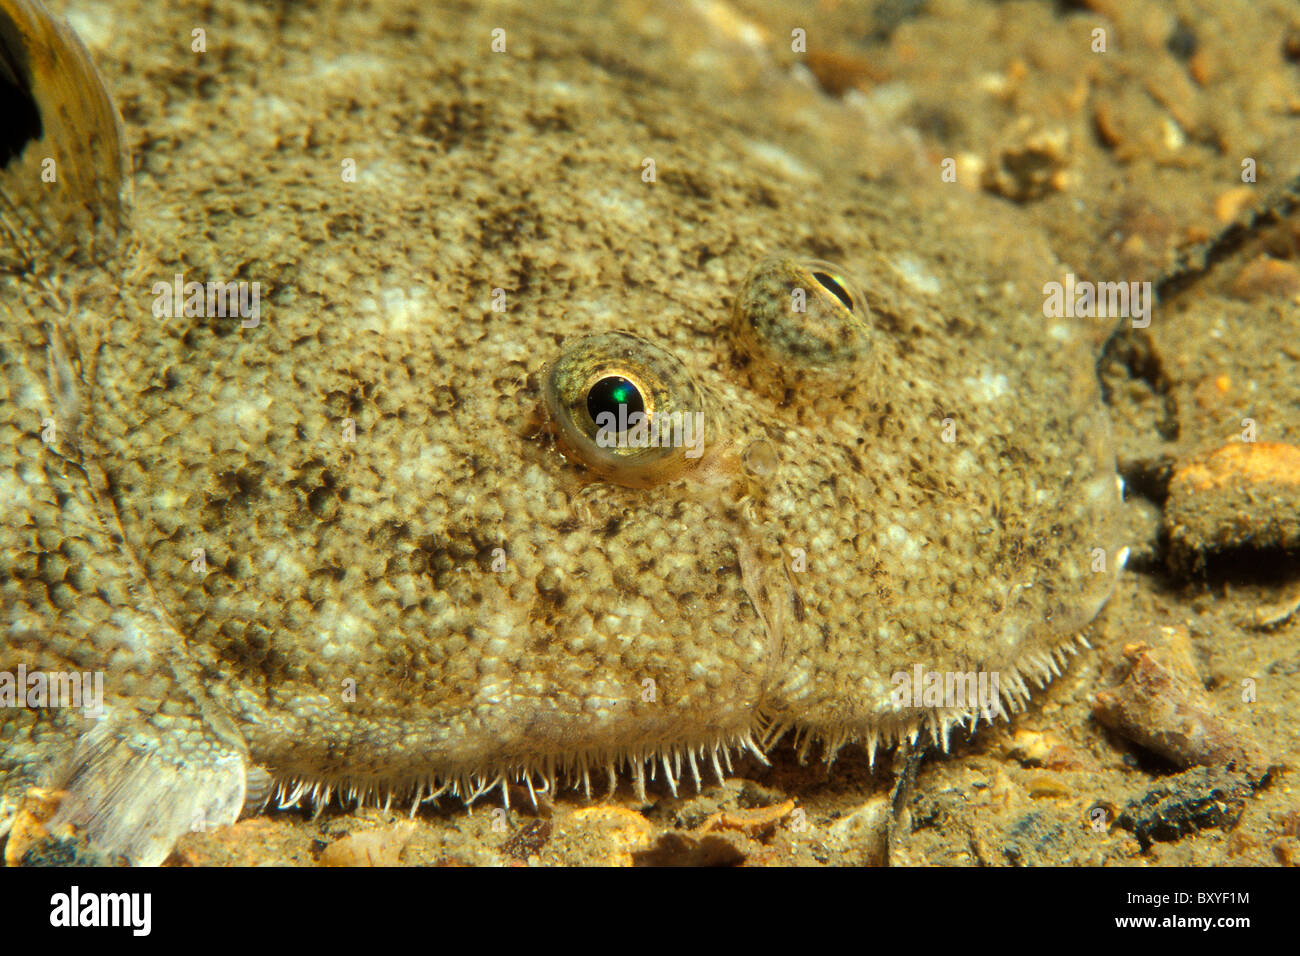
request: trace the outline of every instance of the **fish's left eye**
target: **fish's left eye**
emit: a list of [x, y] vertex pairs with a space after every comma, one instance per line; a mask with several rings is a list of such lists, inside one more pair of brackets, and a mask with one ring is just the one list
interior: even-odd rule
[[849, 283], [842, 275], [814, 266], [812, 273], [813, 278], [817, 280], [821, 287], [833, 295], [851, 312], [855, 311], [856, 305], [853, 295], [849, 292]]
[[734, 306], [733, 333], [740, 348], [762, 362], [775, 366], [799, 367], [821, 373], [834, 371], [867, 358], [871, 345], [870, 309], [854, 282], [842, 269], [827, 261], [778, 258], [761, 261], [746, 277]]
[[547, 367], [544, 376], [544, 404], [558, 443], [565, 457], [579, 462], [605, 479], [635, 487], [646, 487], [681, 476], [698, 462], [703, 452], [705, 419], [704, 397], [681, 362], [657, 345], [631, 333], [615, 332], [583, 337], [566, 345], [564, 352]]

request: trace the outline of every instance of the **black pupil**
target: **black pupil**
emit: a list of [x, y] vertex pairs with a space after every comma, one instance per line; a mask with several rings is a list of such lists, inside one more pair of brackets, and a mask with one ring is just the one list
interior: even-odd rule
[[828, 274], [823, 272], [815, 272], [814, 276], [820, 284], [838, 298], [845, 306], [849, 310], [853, 310], [853, 302], [847, 291], [835, 278]]
[[[10, 51], [4, 48], [5, 35], [0, 34], [0, 114], [8, 117], [0, 131], [0, 168], [6, 166], [13, 158], [21, 156], [27, 144], [42, 137], [43, 125], [37, 102], [23, 77], [10, 69]], [[24, 51], [20, 48], [12, 52], [15, 57]]]
[[626, 406], [626, 416], [630, 417], [635, 412], [645, 412], [645, 405], [641, 393], [632, 382], [620, 376], [608, 376], [596, 382], [590, 389], [587, 396], [587, 409], [593, 421], [600, 423], [599, 415], [606, 413], [619, 416], [619, 406]]

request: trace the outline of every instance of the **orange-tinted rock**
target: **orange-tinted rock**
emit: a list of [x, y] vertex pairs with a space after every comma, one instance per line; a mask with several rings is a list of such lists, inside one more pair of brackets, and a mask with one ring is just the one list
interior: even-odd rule
[[618, 807], [591, 807], [575, 811], [568, 822], [555, 836], [556, 842], [563, 844], [575, 837], [581, 838], [593, 858], [582, 861], [607, 866], [628, 867], [634, 865], [633, 854], [648, 849], [655, 834], [655, 828], [645, 817], [634, 811]]
[[1267, 297], [1278, 297], [1289, 298], [1300, 294], [1300, 269], [1292, 262], [1262, 255], [1247, 263], [1232, 281], [1231, 293], [1239, 299], [1252, 300]]
[[1205, 552], [1233, 548], [1289, 548], [1300, 546], [1300, 447], [1280, 442], [1236, 442], [1184, 461], [1175, 469], [1165, 510], [1165, 520], [1169, 533], [1171, 562], [1175, 567], [1188, 566]]
[[863, 89], [886, 78], [886, 74], [861, 56], [814, 49], [808, 51], [804, 62], [819, 84], [826, 92], [834, 96], [840, 96], [852, 89]]
[[399, 864], [402, 851], [416, 828], [415, 823], [406, 821], [390, 827], [347, 834], [329, 845], [321, 854], [319, 861], [324, 866], [394, 866]]

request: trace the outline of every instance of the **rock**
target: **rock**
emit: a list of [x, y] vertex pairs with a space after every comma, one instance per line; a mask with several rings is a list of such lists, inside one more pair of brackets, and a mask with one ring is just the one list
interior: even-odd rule
[[700, 836], [675, 832], [670, 832], [660, 836], [654, 846], [647, 850], [634, 854], [636, 865], [645, 866], [736, 866], [746, 861], [746, 854], [733, 840], [717, 835]]
[[1006, 829], [1005, 837], [1000, 847], [1007, 863], [1013, 866], [1041, 866], [1060, 855], [1060, 847], [1073, 840], [1073, 833], [1064, 826], [1061, 821], [1040, 810], [1035, 810], [1021, 816]]
[[296, 865], [309, 866], [316, 863], [312, 850], [312, 841], [306, 833], [294, 829], [287, 818], [254, 817], [226, 826], [213, 826], [189, 832], [182, 836], [168, 861], [170, 865], [199, 867], [228, 866], [242, 867], [264, 865], [270, 860], [277, 865]]
[[1069, 162], [1069, 133], [1064, 127], [1041, 128], [1020, 122], [1007, 135], [1004, 143], [985, 169], [983, 183], [987, 190], [1018, 202], [1026, 202], [1066, 188], [1068, 182], [1066, 170]]
[[514, 860], [525, 862], [532, 856], [536, 856], [549, 840], [552, 833], [552, 824], [544, 820], [534, 820], [523, 826], [502, 845], [501, 852]]
[[634, 855], [649, 848], [655, 833], [655, 827], [642, 814], [623, 808], [606, 806], [585, 808], [575, 811], [568, 820], [556, 827], [553, 840], [563, 847], [570, 847], [573, 852], [569, 858], [574, 862], [608, 866], [629, 867], [635, 864]]
[[1125, 646], [1123, 655], [1132, 664], [1126, 679], [1117, 687], [1096, 694], [1092, 710], [1098, 721], [1183, 768], [1194, 766], [1228, 767], [1260, 779], [1267, 773], [1268, 760], [1250, 731], [1221, 716], [1196, 674], [1185, 629], [1162, 627], [1147, 632], [1155, 647], [1141, 641]]
[[1254, 626], [1259, 629], [1269, 629], [1283, 624], [1300, 610], [1300, 588], [1294, 588], [1291, 592], [1284, 595], [1280, 600], [1260, 605], [1254, 609], [1253, 619]]
[[1206, 828], [1229, 830], [1236, 825], [1245, 809], [1245, 799], [1253, 792], [1250, 783], [1242, 775], [1229, 775], [1203, 767], [1160, 781], [1141, 797], [1129, 802], [1116, 820], [1117, 826], [1133, 832], [1144, 852], [1155, 842], [1171, 842]]
[[65, 795], [63, 791], [32, 788], [26, 792], [22, 804], [15, 817], [4, 846], [4, 863], [8, 866], [57, 866], [99, 864], [104, 862], [93, 855], [74, 829], [66, 825], [53, 833], [47, 825], [60, 805]]
[[1300, 866], [1300, 841], [1293, 837], [1287, 837], [1277, 841], [1272, 845], [1272, 849], [1279, 864], [1289, 867]]
[[1074, 791], [1063, 781], [1053, 774], [1037, 774], [1030, 778], [1027, 784], [1027, 789], [1031, 798], [1066, 798], [1072, 796]]
[[1232, 281], [1231, 292], [1237, 298], [1248, 301], [1269, 297], [1291, 298], [1300, 295], [1300, 269], [1292, 262], [1261, 254], [1246, 264]]
[[1048, 732], [1025, 729], [1016, 729], [1013, 734], [1006, 754], [1026, 767], [1040, 767], [1050, 770], [1078, 770], [1090, 765], [1085, 757], [1064, 743], [1056, 736]]
[[861, 866], [885, 866], [888, 860], [888, 841], [891, 818], [888, 800], [885, 796], [877, 796], [831, 824], [825, 839], [826, 847], [836, 853], [838, 862]]
[[1164, 519], [1169, 536], [1169, 561], [1174, 569], [1187, 569], [1201, 563], [1205, 552], [1247, 547], [1252, 549], [1300, 547], [1300, 447], [1280, 442], [1234, 442], [1208, 453], [1199, 454], [1178, 464], [1171, 481]]
[[1181, 146], [1177, 125], [1163, 108], [1129, 76], [1103, 85], [1096, 94], [1093, 115], [1095, 128], [1103, 143], [1114, 151], [1117, 160], [1125, 163], [1146, 158], [1167, 157]]
[[793, 813], [795, 806], [794, 800], [788, 799], [781, 804], [746, 810], [723, 810], [709, 817], [700, 828], [700, 832], [705, 834], [720, 830], [736, 830], [751, 836], [773, 829], [780, 822]]
[[402, 851], [416, 828], [416, 823], [404, 821], [390, 827], [347, 834], [327, 846], [320, 856], [319, 861], [322, 866], [394, 866], [399, 864]]
[[1256, 191], [1250, 186], [1243, 185], [1231, 188], [1221, 193], [1215, 198], [1213, 207], [1216, 220], [1223, 226], [1235, 221], [1242, 211], [1252, 205], [1257, 197]]
[[810, 49], [805, 59], [805, 64], [823, 90], [833, 96], [842, 96], [850, 90], [867, 88], [888, 78], [887, 74], [871, 64], [865, 57], [852, 53], [844, 53], [830, 50]]

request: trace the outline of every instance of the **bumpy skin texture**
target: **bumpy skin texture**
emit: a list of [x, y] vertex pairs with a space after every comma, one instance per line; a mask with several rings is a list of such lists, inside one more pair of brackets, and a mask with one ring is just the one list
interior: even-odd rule
[[[252, 117], [238, 164], [221, 153], [228, 129], [170, 138], [137, 162], [133, 243], [97, 270], [7, 277], [0, 474], [12, 501], [3, 526], [4, 668], [104, 670], [108, 716], [94, 723], [64, 711], [0, 713], [6, 815], [31, 783], [61, 785], [92, 852], [155, 863], [196, 814], [219, 822], [239, 811], [247, 777], [371, 796], [423, 796], [447, 784], [466, 797], [506, 774], [583, 774], [660, 758], [671, 778], [722, 749], [793, 727], [834, 749], [847, 740], [888, 743], [917, 729], [940, 733], [966, 712], [895, 708], [890, 677], [896, 670], [999, 671], [1008, 702], [1025, 696], [1020, 676], [1043, 678], [1109, 595], [1118, 563], [1113, 517], [1119, 503], [1107, 430], [1081, 328], [1042, 316], [1041, 286], [1063, 272], [1039, 239], [1016, 234], [992, 204], [980, 235], [950, 236], [944, 211], [974, 198], [952, 186], [875, 183], [824, 159], [814, 136], [765, 123], [765, 89], [712, 98], [634, 18], [445, 11], [417, 16], [397, 6], [368, 18], [331, 8], [271, 27], [256, 8], [230, 4], [223, 34], [272, 59], [216, 90], [207, 115]], [[558, 445], [543, 405], [544, 370], [586, 334], [628, 329], [678, 360], [707, 400], [706, 453], [698, 464], [646, 488], [603, 479]], [[854, 281], [862, 342], [812, 361], [796, 348], [810, 315], [790, 312], [789, 291], [805, 286], [812, 315], [848, 321], [799, 260], [831, 256]], [[237, 317], [154, 317], [152, 287], [179, 272], [194, 281], [261, 281], [262, 320], [246, 329]], [[164, 135], [163, 100], [128, 64], [131, 36], [99, 53], [109, 89], [132, 98], [131, 140]], [[324, 19], [355, 35], [356, 58], [332, 67], [315, 59], [310, 34]], [[41, 418], [81, 413], [61, 447], [38, 441]], [[58, 339], [69, 343], [67, 394], [49, 384]], [[158, 32], [189, 35], [187, 17], [162, 13]], [[505, 25], [511, 53], [487, 53], [492, 28]], [[32, 196], [32, 184], [4, 179], [6, 195]], [[341, 181], [342, 159], [356, 160], [357, 182]]]

